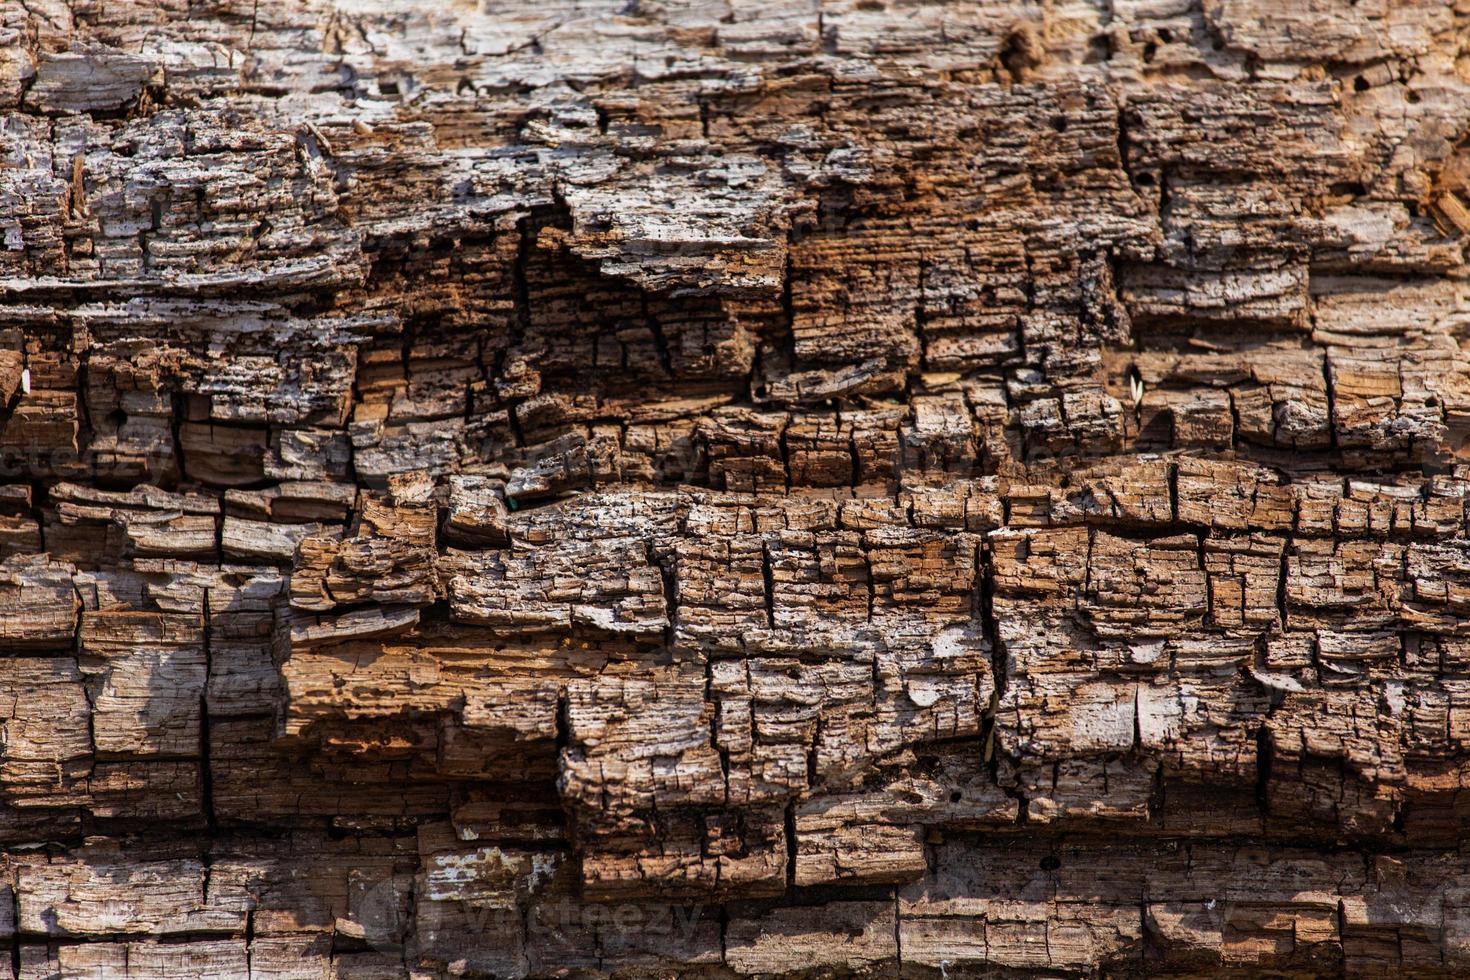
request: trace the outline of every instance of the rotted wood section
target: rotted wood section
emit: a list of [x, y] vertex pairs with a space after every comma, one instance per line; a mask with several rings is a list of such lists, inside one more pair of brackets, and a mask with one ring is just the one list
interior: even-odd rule
[[0, 947], [0, 976], [49, 977], [1466, 976], [1470, 965], [1470, 354], [1470, 6], [1449, 0], [922, 2], [918, 0], [435, 0], [0, 0]]

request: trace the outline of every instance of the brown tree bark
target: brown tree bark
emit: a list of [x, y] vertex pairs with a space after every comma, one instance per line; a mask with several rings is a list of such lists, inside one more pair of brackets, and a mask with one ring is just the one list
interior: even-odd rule
[[1470, 971], [1470, 354], [1470, 7], [1462, 0], [1136, 0], [944, 3], [916, 0], [0, 0], [0, 936], [17, 977], [1464, 975]]

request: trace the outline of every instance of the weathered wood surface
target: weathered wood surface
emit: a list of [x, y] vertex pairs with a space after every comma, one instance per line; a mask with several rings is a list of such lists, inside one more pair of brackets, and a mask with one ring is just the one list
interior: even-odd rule
[[0, 0], [0, 936], [17, 977], [307, 977], [671, 975], [1466, 975], [1470, 969], [1470, 298], [1470, 7], [1461, 0], [1077, 0], [1049, 3], [747, 0]]

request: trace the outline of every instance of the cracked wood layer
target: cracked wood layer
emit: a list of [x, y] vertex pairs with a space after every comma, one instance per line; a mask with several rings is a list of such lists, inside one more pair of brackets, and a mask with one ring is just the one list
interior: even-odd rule
[[0, 936], [14, 977], [93, 977], [1466, 975], [1470, 964], [1470, 430], [1470, 7], [1461, 0], [1167, 0], [943, 3], [924, 0], [450, 0], [0, 0]]

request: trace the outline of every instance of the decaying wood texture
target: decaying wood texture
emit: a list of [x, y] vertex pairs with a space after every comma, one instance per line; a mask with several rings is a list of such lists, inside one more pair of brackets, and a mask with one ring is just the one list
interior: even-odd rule
[[1470, 5], [1463, 0], [414, 0], [0, 0], [0, 938], [16, 977], [59, 977], [1442, 975], [1470, 974], [1470, 317]]

